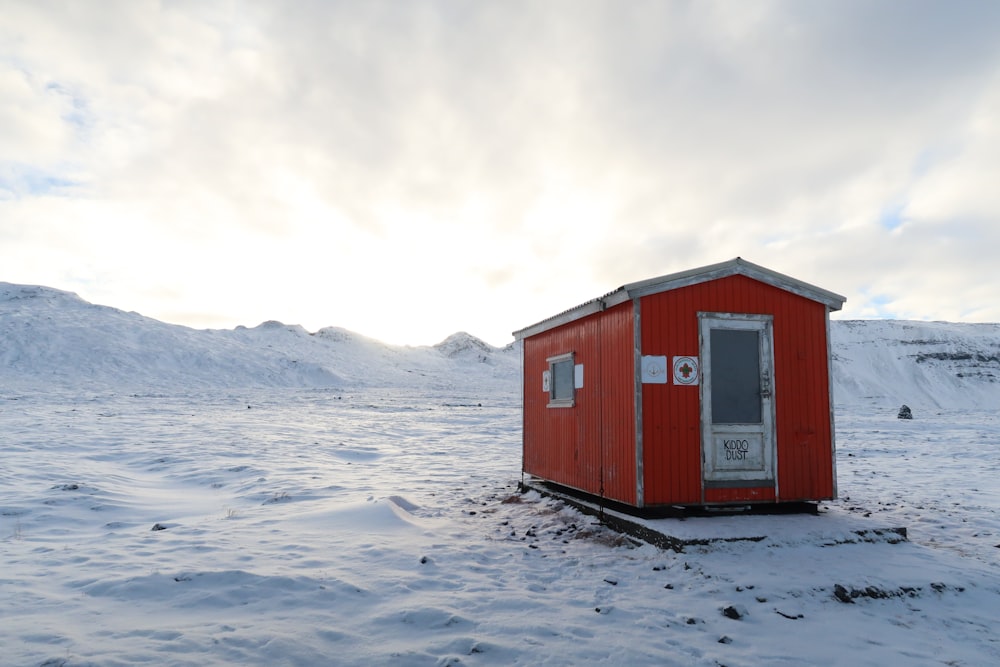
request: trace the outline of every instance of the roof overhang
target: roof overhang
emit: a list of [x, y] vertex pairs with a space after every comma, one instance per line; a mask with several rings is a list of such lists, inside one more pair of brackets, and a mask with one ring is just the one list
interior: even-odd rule
[[836, 311], [841, 309], [846, 299], [842, 296], [737, 257], [728, 261], [636, 282], [624, 285], [598, 298], [589, 301], [513, 333], [517, 341], [563, 325], [628, 301], [650, 295], [736, 275], [742, 275], [825, 305], [829, 311]]

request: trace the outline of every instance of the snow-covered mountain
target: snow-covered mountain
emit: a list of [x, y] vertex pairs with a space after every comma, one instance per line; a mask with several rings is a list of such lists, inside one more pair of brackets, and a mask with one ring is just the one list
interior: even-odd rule
[[831, 322], [835, 399], [838, 404], [890, 408], [906, 404], [915, 410], [958, 409], [995, 409], [1000, 407], [1000, 324], [980, 324], [891, 320], [846, 320]]
[[[300, 326], [269, 321], [251, 328], [241, 326], [231, 330], [198, 330], [165, 323], [134, 313], [89, 303], [74, 294], [51, 288], [0, 283], [0, 391], [84, 386], [96, 390], [127, 391], [166, 391], [255, 387], [416, 387], [444, 391], [516, 392], [520, 356], [516, 344], [498, 349], [467, 333], [457, 332], [435, 346], [391, 346], [342, 328], [328, 327], [311, 334]], [[847, 321], [831, 322], [835, 399], [838, 404], [888, 410], [907, 404], [917, 412], [942, 409], [1000, 407], [1000, 324], [971, 324], [885, 320]]]
[[497, 349], [468, 334], [456, 334], [434, 347], [395, 347], [334, 326], [310, 333], [300, 326], [271, 321], [249, 328], [241, 326], [231, 330], [199, 330], [165, 323], [134, 313], [89, 303], [69, 292], [43, 287], [0, 283], [0, 390], [19, 390], [85, 386], [94, 390], [133, 391], [166, 391], [255, 387], [420, 387], [434, 390], [463, 389], [494, 390], [498, 384], [506, 388], [515, 384], [519, 365], [517, 349]]

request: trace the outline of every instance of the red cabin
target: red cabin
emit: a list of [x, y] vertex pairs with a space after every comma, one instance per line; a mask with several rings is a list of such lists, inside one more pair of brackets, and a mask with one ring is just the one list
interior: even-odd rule
[[844, 297], [737, 258], [727, 262], [633, 283], [514, 333], [523, 346], [523, 467], [532, 477], [638, 508], [817, 501], [837, 497], [830, 362], [829, 313], [843, 307]]

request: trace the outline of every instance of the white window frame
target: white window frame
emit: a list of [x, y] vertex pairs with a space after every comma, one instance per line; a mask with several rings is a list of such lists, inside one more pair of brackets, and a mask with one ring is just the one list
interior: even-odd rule
[[[576, 378], [575, 353], [571, 352], [546, 358], [550, 375], [549, 396], [548, 408], [566, 408], [575, 406]], [[556, 373], [556, 365], [568, 363], [565, 367], [560, 365], [560, 369], [568, 367], [568, 377], [561, 385]], [[556, 397], [557, 388], [565, 388], [567, 383], [569, 388], [569, 395]]]

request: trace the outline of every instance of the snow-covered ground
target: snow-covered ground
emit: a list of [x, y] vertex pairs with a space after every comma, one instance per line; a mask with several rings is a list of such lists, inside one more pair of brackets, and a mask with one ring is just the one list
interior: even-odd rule
[[[1000, 334], [988, 326], [935, 323], [834, 323], [840, 501], [823, 504], [819, 516], [726, 516], [676, 522], [685, 535], [766, 534], [764, 541], [722, 543], [678, 553], [632, 543], [555, 500], [515, 492], [521, 464], [517, 350], [495, 350], [464, 334], [431, 348], [393, 348], [337, 328], [310, 333], [277, 323], [232, 331], [196, 331], [89, 304], [54, 290], [0, 285], [0, 665], [583, 665], [987, 665], [1000, 663], [1000, 503], [996, 363]], [[908, 543], [848, 541], [858, 527], [907, 527]], [[913, 421], [895, 419], [903, 401], [915, 409]]]

